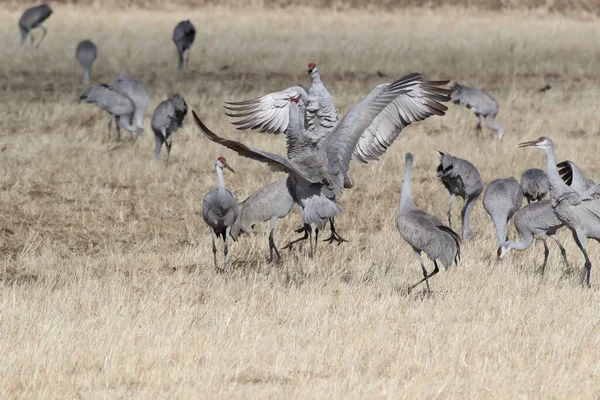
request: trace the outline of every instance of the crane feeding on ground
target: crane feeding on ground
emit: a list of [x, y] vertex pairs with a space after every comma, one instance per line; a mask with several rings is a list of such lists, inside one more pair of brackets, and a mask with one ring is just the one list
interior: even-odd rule
[[135, 106], [134, 117], [136, 123], [138, 136], [141, 136], [143, 132], [143, 119], [147, 110], [148, 110], [150, 103], [150, 98], [148, 93], [144, 86], [139, 82], [132, 78], [127, 73], [120, 73], [118, 78], [112, 85], [115, 89], [131, 98]]
[[482, 128], [482, 122], [485, 121], [489, 128], [497, 132], [499, 140], [503, 138], [504, 132], [503, 128], [498, 125], [494, 121], [499, 109], [498, 103], [490, 94], [483, 90], [472, 88], [456, 83], [452, 88], [451, 100], [455, 103], [465, 106], [471, 110], [479, 120], [476, 126], [477, 134], [480, 135]]
[[[460, 258], [460, 240], [459, 235], [440, 221], [435, 217], [423, 211], [416, 206], [412, 198], [411, 181], [413, 158], [412, 153], [406, 153], [405, 158], [406, 170], [400, 196], [398, 213], [396, 222], [398, 230], [403, 239], [411, 246], [420, 264], [424, 279], [409, 287], [409, 292], [425, 280], [428, 292], [430, 292], [429, 279], [440, 271], [437, 263], [438, 259], [447, 270], [453, 263], [457, 263]], [[421, 256], [423, 251], [434, 264], [434, 269], [431, 273], [427, 272]]]
[[76, 49], [76, 57], [79, 63], [84, 70], [83, 81], [86, 84], [88, 84], [91, 76], [91, 68], [93, 64], [97, 57], [97, 49], [96, 45], [92, 42], [88, 40], [84, 40], [79, 43]]
[[549, 190], [548, 175], [543, 171], [536, 168], [532, 168], [526, 170], [521, 177], [520, 184], [524, 195], [529, 203], [533, 201], [540, 201], [545, 197]]
[[184, 98], [176, 93], [174, 96], [160, 103], [154, 112], [151, 122], [151, 126], [155, 136], [156, 146], [155, 144], [154, 160], [158, 161], [162, 145], [165, 144], [167, 151], [167, 159], [166, 164], [169, 164], [173, 136], [183, 124], [184, 119], [187, 114], [188, 108]]
[[178, 23], [174, 29], [172, 39], [177, 48], [179, 58], [178, 71], [183, 71], [189, 61], [190, 51], [195, 39], [196, 31], [194, 25], [189, 20], [185, 20]]
[[507, 226], [514, 213], [521, 207], [523, 194], [520, 184], [512, 176], [511, 178], [499, 179], [493, 181], [488, 184], [485, 191], [483, 201], [484, 208], [492, 220], [495, 226], [499, 246], [507, 240]]
[[32, 32], [33, 29], [40, 28], [43, 32], [43, 36], [34, 47], [39, 47], [47, 33], [47, 29], [41, 25], [43, 22], [51, 16], [52, 10], [49, 5], [43, 3], [43, 4], [29, 8], [22, 15], [18, 23], [21, 35], [21, 41], [18, 49], [22, 48], [29, 34], [32, 46], [35, 42]]

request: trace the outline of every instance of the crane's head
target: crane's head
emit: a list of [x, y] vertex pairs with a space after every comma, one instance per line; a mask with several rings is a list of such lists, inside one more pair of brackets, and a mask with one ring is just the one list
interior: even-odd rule
[[413, 154], [409, 152], [405, 154], [405, 163], [407, 168], [410, 168], [408, 167], [412, 166], [414, 157], [413, 158]]
[[297, 104], [299, 100], [299, 96], [295, 97], [294, 97], [290, 99], [290, 101]]
[[551, 139], [547, 137], [543, 136], [533, 141], [532, 141], [520, 143], [518, 147], [526, 147], [530, 146], [535, 147], [541, 149], [545, 151], [553, 149], [553, 143]]
[[314, 72], [318, 72], [317, 65], [313, 62], [312, 62], [308, 64], [307, 74], [312, 74]]
[[505, 242], [504, 245], [503, 243], [497, 250], [497, 258], [500, 259], [505, 258], [503, 257], [507, 256], [511, 249], [511, 247], [507, 246]]
[[226, 158], [221, 156], [221, 157], [218, 158], [215, 164], [217, 167], [222, 169], [225, 168], [229, 170], [234, 173], [236, 172], [228, 165]]

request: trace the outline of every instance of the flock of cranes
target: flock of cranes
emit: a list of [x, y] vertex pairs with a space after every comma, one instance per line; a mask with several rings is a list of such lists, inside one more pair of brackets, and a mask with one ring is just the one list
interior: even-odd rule
[[[315, 63], [310, 63], [307, 70], [312, 82], [311, 87], [294, 86], [253, 99], [225, 103], [226, 114], [238, 130], [254, 130], [268, 134], [285, 134], [287, 154], [283, 156], [252, 148], [238, 141], [225, 138], [209, 129], [196, 113], [192, 112], [196, 124], [208, 139], [245, 157], [269, 165], [273, 171], [285, 172], [287, 176], [260, 188], [241, 203], [225, 186], [224, 169], [234, 172], [223, 156], [216, 159], [217, 188], [204, 196], [202, 215], [211, 232], [215, 268], [220, 272], [228, 269], [228, 238], [238, 241], [242, 234], [251, 233], [257, 223], [269, 221], [269, 261], [282, 258], [273, 238], [277, 221], [287, 216], [296, 204], [301, 208], [302, 226], [295, 232], [304, 234], [283, 247], [290, 249], [297, 243], [309, 240], [311, 257], [317, 250], [319, 234], [328, 223], [332, 234], [325, 241], [339, 244], [345, 241], [336, 231], [335, 220], [343, 211], [338, 203], [339, 195], [356, 185], [349, 174], [350, 162], [365, 163], [379, 159], [408, 126], [433, 116], [444, 116], [448, 108], [443, 103], [451, 101], [469, 108], [478, 119], [476, 130], [480, 134], [483, 121], [502, 139], [505, 132], [495, 121], [499, 108], [495, 99], [485, 91], [457, 84], [448, 89], [448, 81], [426, 81], [418, 74], [410, 74], [392, 82], [378, 85], [340, 119], [332, 97], [323, 83], [319, 69]], [[520, 144], [544, 150], [547, 160], [546, 172], [536, 168], [526, 170], [519, 181], [512, 177], [493, 180], [486, 185], [474, 165], [469, 161], [440, 151], [440, 163], [437, 168], [437, 176], [450, 195], [447, 225], [417, 207], [412, 196], [411, 180], [414, 157], [410, 152], [405, 155], [406, 169], [401, 191], [396, 222], [401, 237], [410, 245], [418, 259], [424, 277], [408, 290], [424, 282], [430, 291], [429, 279], [439, 272], [438, 262], [447, 269], [460, 260], [461, 245], [472, 237], [470, 217], [477, 200], [483, 191], [483, 206], [495, 226], [498, 241], [497, 256], [504, 259], [512, 249], [522, 251], [530, 247], [537, 235], [544, 243], [543, 273], [546, 267], [549, 251], [546, 239], [547, 235], [557, 243], [568, 270], [567, 254], [556, 234], [563, 226], [570, 230], [585, 259], [581, 282], [590, 286], [591, 264], [587, 250], [587, 238], [600, 240], [600, 188], [571, 161], [556, 163], [553, 144], [549, 137]], [[109, 113], [108, 136], [110, 141], [113, 119], [119, 140], [121, 128], [142, 136], [144, 117], [150, 105], [150, 95], [142, 84], [122, 72], [114, 83], [90, 85], [80, 95], [80, 101], [94, 104]], [[188, 108], [184, 98], [176, 94], [157, 105], [150, 124], [156, 139], [154, 159], [158, 161], [163, 144], [167, 149], [167, 166], [169, 162], [173, 136], [183, 124]], [[37, 48], [48, 32], [41, 24], [53, 13], [48, 5], [43, 4], [26, 10], [18, 22], [21, 34], [20, 50], [29, 36], [34, 44], [33, 29], [38, 28], [44, 32]], [[176, 24], [172, 38], [178, 53], [178, 71], [184, 71], [196, 33], [194, 25], [188, 20]], [[98, 55], [98, 49], [91, 40], [82, 40], [76, 48], [76, 58], [83, 69], [83, 82], [90, 83], [92, 66]], [[462, 237], [452, 229], [452, 203], [457, 195], [465, 201], [461, 213]], [[512, 218], [520, 241], [509, 241], [507, 228]], [[220, 237], [223, 241], [223, 266], [219, 267], [216, 244]], [[433, 270], [429, 273], [422, 258], [423, 252], [433, 263]], [[528, 205], [521, 207], [524, 196]]]

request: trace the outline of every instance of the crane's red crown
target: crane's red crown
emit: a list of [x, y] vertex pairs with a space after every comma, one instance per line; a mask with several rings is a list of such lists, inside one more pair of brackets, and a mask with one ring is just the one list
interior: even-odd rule
[[316, 65], [314, 62], [312, 62], [308, 64], [308, 68], [313, 69], [317, 66]]
[[291, 102], [298, 103], [299, 98], [298, 100], [298, 98], [293, 98], [292, 97]]
[[501, 256], [502, 252], [502, 247], [498, 247], [497, 251], [497, 255], [500, 256]]
[[218, 162], [219, 160], [222, 164], [226, 164], [227, 162], [225, 157], [222, 156], [218, 158]]

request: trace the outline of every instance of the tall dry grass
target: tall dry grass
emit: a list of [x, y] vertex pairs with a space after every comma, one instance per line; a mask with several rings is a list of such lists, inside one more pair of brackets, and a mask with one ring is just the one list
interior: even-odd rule
[[[593, 178], [598, 176], [598, 23], [531, 14], [401, 13], [258, 11], [213, 8], [184, 12], [114, 12], [56, 5], [46, 41], [38, 51], [28, 48], [13, 58], [18, 39], [16, 10], [0, 13], [0, 149], [0, 348], [0, 398], [191, 398], [401, 398], [530, 397], [536, 398], [599, 397], [598, 268], [592, 270], [592, 289], [582, 289], [576, 277], [563, 278], [561, 259], [554, 246], [545, 278], [535, 272], [543, 257], [540, 244], [497, 263], [494, 230], [479, 201], [472, 216], [474, 239], [464, 245], [461, 265], [432, 279], [433, 297], [403, 294], [405, 287], [420, 278], [417, 260], [395, 230], [395, 218], [405, 151], [415, 153], [414, 194], [418, 205], [441, 218], [446, 213], [447, 194], [435, 176], [438, 149], [473, 161], [485, 180], [518, 175], [526, 168], [543, 166], [543, 155], [532, 149], [517, 149], [518, 142], [545, 134], [554, 138], [559, 158], [575, 160]], [[284, 153], [283, 139], [233, 131], [220, 108], [224, 100], [248, 98], [309, 80], [302, 72], [309, 61], [319, 62], [325, 81], [342, 113], [379, 83], [417, 70], [434, 79], [449, 78], [491, 91], [502, 106], [497, 120], [508, 132], [500, 144], [488, 130], [480, 139], [474, 135], [475, 118], [466, 110], [452, 105], [447, 115], [409, 128], [380, 162], [351, 169], [356, 186], [339, 198], [345, 211], [337, 221], [340, 233], [351, 241], [340, 246], [320, 245], [316, 258], [308, 258], [305, 249], [285, 253], [282, 265], [268, 265], [266, 229], [229, 247], [234, 270], [221, 276], [214, 273], [208, 232], [200, 217], [202, 196], [215, 187], [214, 160], [224, 154], [237, 172], [226, 176], [227, 186], [242, 199], [260, 186], [279, 177], [260, 164], [240, 157], [204, 139], [190, 121], [175, 137], [170, 168], [151, 162], [154, 143], [148, 120], [142, 140], [104, 143], [108, 115], [90, 105], [77, 104], [82, 74], [74, 59], [75, 44], [82, 38], [94, 39], [100, 50], [92, 79], [110, 83], [119, 71], [127, 71], [148, 86], [154, 107], [168, 95], [179, 91], [212, 129], [260, 148]], [[175, 49], [169, 38], [175, 22], [190, 17], [199, 29], [188, 73], [177, 76]], [[281, 245], [292, 237], [300, 218], [296, 212], [278, 225], [277, 242]], [[584, 262], [566, 232], [560, 234], [576, 269]], [[593, 263], [600, 266], [599, 246], [589, 245]], [[537, 90], [548, 83], [553, 89], [542, 94]]]

